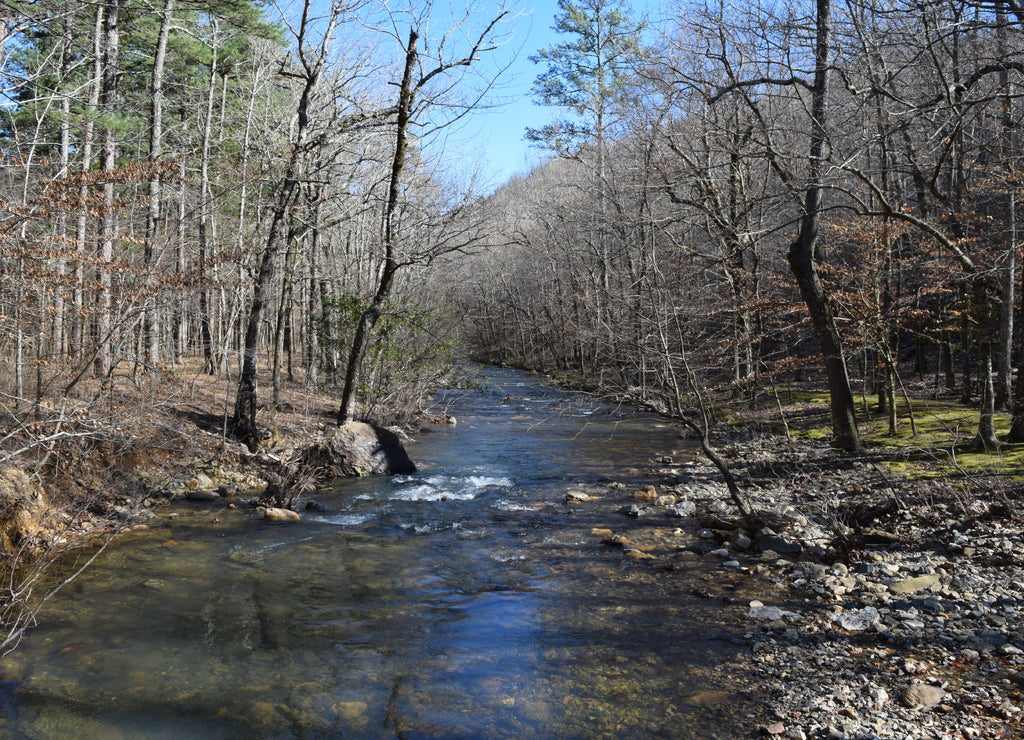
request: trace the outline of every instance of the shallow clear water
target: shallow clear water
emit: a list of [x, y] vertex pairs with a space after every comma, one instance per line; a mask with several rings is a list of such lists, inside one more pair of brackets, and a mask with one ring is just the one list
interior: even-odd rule
[[745, 735], [741, 642], [708, 603], [685, 596], [698, 568], [667, 572], [648, 561], [631, 562], [590, 534], [591, 526], [617, 524], [621, 515], [561, 503], [571, 487], [617, 480], [639, 483], [634, 471], [679, 444], [672, 429], [654, 419], [558, 390], [523, 372], [488, 369], [485, 390], [452, 392], [437, 399], [460, 423], [421, 436], [409, 449], [421, 470], [412, 476], [345, 481], [316, 497], [326, 510], [286, 526], [258, 521], [251, 512], [182, 504], [151, 528], [122, 537], [75, 584], [57, 598], [41, 624], [3, 664], [4, 738], [336, 738], [731, 738]]

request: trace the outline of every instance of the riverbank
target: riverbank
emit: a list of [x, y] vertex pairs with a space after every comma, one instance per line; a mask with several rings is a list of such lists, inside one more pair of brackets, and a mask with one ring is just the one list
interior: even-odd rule
[[[233, 499], [244, 494], [255, 496], [282, 475], [286, 456], [331, 426], [336, 405], [333, 397], [309, 389], [300, 382], [284, 382], [276, 408], [263, 408], [259, 420], [275, 431], [266, 448], [256, 455], [227, 434], [233, 387], [230, 382], [186, 367], [152, 376], [117, 374], [105, 391], [92, 379], [83, 379], [70, 395], [54, 401], [43, 400], [35, 409], [6, 410], [7, 432], [0, 450], [0, 543], [4, 544], [5, 566], [23, 607], [9, 613], [0, 630], [18, 630], [23, 610], [29, 617], [45, 598], [36, 588], [33, 599], [26, 598], [37, 573], [88, 543], [152, 521], [167, 502], [176, 498]], [[22, 592], [14, 568], [31, 563]]]
[[849, 738], [950, 739], [1023, 737], [1024, 609], [1019, 587], [1024, 580], [1024, 532], [1018, 510], [1018, 487], [995, 479], [914, 481], [895, 477], [879, 464], [879, 454], [841, 455], [816, 442], [787, 443], [777, 438], [728, 445], [728, 454], [753, 504], [774, 514], [775, 528], [743, 529], [716, 470], [700, 461], [677, 463], [673, 452], [653, 461], [650, 488], [603, 498], [621, 513], [621, 526], [595, 535], [645, 566], [662, 569], [670, 579], [679, 561], [700, 560], [716, 562], [718, 577], [694, 587], [729, 610], [743, 612], [747, 621], [746, 637], [760, 684], [750, 689], [764, 704], [765, 713], [750, 734], [784, 738]]
[[[942, 473], [930, 480], [906, 478], [892, 471], [891, 461], [908, 455], [877, 447], [860, 455], [839, 454], [820, 441], [749, 434], [749, 427], [740, 427], [722, 448], [753, 506], [770, 513], [757, 529], [741, 526], [718, 472], [687, 446], [653, 455], [651, 468], [642, 472], [651, 486], [635, 488], [612, 481], [607, 491], [566, 491], [567, 507], [610, 506], [611, 527], [595, 528], [591, 535], [643, 568], [655, 569], [672, 579], [691, 559], [713, 563], [717, 578], [684, 585], [689, 592], [716, 601], [745, 618], [750, 659], [761, 681], [748, 692], [763, 704], [750, 736], [801, 738], [1024, 738], [1024, 605], [1018, 591], [1024, 580], [1024, 526], [1019, 510], [1019, 487], [999, 475]], [[289, 439], [299, 439], [317, 430], [286, 417]], [[237, 461], [244, 465], [261, 460], [239, 451]]]
[[[813, 438], [789, 442], [740, 427], [720, 447], [754, 506], [772, 513], [754, 527], [738, 521], [718, 473], [682, 440], [677, 450], [653, 450], [649, 470], [625, 470], [605, 486], [567, 490], [559, 506], [595, 513], [590, 542], [621, 551], [630, 568], [645, 569], [663, 579], [692, 578], [687, 562], [700, 561], [712, 575], [693, 582], [680, 580], [679, 589], [728, 610], [728, 620], [744, 623], [750, 660], [759, 680], [742, 699], [762, 707], [748, 734], [790, 738], [989, 738], [1024, 737], [1020, 709], [1024, 679], [1024, 607], [1016, 590], [1022, 581], [1022, 529], [1015, 486], [999, 476], [939, 476], [932, 480], [909, 480], [887, 468], [893, 454], [879, 449], [860, 455], [840, 455]], [[263, 418], [276, 432], [266, 450], [255, 455], [223, 435], [229, 388], [210, 376], [190, 376], [167, 401], [129, 418], [119, 414], [124, 443], [89, 466], [67, 471], [83, 488], [112, 482], [103, 501], [89, 504], [98, 524], [108, 517], [144, 528], [163, 502], [178, 497], [232, 505], [255, 498], [295, 450], [332, 425], [333, 399], [287, 383], [278, 408]], [[725, 700], [722, 695], [702, 693], [700, 701]]]

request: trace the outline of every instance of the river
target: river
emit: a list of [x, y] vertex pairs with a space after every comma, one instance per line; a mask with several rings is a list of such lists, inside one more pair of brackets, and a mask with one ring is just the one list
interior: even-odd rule
[[459, 422], [421, 435], [408, 448], [421, 470], [408, 476], [343, 481], [315, 497], [323, 509], [295, 524], [262, 523], [249, 511], [176, 502], [149, 528], [121, 536], [74, 585], [57, 595], [38, 626], [2, 664], [2, 737], [25, 738], [736, 738], [750, 733], [742, 635], [717, 604], [688, 595], [707, 565], [685, 562], [668, 570], [654, 561], [631, 561], [590, 533], [593, 527], [636, 525], [607, 504], [566, 506], [564, 493], [580, 486], [602, 491], [614, 480], [629, 488], [644, 484], [653, 459], [681, 445], [674, 429], [652, 416], [606, 405], [516, 370], [484, 369], [480, 388], [442, 393], [436, 403]]

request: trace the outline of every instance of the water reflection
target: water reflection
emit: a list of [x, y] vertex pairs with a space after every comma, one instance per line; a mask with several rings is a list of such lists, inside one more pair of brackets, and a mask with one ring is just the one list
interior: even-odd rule
[[567, 486], [617, 476], [677, 443], [669, 430], [648, 417], [629, 417], [509, 371], [492, 371], [489, 389], [448, 399], [459, 426], [422, 437], [411, 449], [423, 472], [390, 480], [346, 481], [321, 500], [326, 510], [293, 526], [257, 522], [249, 513], [206, 510], [182, 506], [153, 529], [124, 537], [74, 587], [60, 597], [44, 623], [6, 663], [6, 737], [187, 737], [536, 738], [617, 737], [729, 738], [739, 736], [738, 703], [692, 702], [693, 695], [712, 688], [736, 699], [738, 643], [717, 627], [718, 613], [678, 596], [691, 572], [664, 573], [656, 567], [627, 561], [588, 534], [597, 514], [573, 513], [560, 503]]

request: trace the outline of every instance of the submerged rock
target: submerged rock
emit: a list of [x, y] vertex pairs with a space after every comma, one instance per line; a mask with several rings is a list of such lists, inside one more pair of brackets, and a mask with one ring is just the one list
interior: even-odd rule
[[732, 699], [732, 695], [728, 692], [720, 690], [708, 689], [696, 693], [686, 699], [685, 704], [689, 706], [705, 708], [712, 707], [716, 707], [727, 703]]
[[216, 501], [221, 498], [220, 494], [214, 491], [206, 489], [200, 489], [198, 490], [189, 490], [185, 493], [185, 497], [189, 500], [198, 501]]
[[368, 703], [361, 701], [343, 701], [335, 704], [333, 708], [335, 713], [346, 720], [354, 720], [364, 716], [367, 712], [369, 708]]
[[301, 518], [297, 512], [287, 509], [275, 507], [257, 507], [257, 514], [267, 521], [278, 522], [284, 522], [299, 521]]

